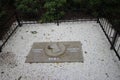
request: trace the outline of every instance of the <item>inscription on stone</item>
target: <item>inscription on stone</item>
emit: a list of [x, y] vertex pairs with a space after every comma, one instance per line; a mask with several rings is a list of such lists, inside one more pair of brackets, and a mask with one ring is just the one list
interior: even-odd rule
[[43, 49], [32, 49], [32, 52], [37, 53], [42, 53]]
[[59, 60], [59, 58], [48, 58], [49, 61], [54, 61]]
[[78, 52], [79, 50], [79, 48], [67, 48], [67, 51], [74, 53], [74, 52]]

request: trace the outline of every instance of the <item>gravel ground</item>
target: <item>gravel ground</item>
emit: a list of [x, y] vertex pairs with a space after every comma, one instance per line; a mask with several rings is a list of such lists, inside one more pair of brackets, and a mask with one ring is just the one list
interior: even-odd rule
[[[10, 39], [6, 45], [3, 49], [3, 52], [1, 53], [0, 60], [0, 80], [120, 80], [120, 62], [115, 55], [114, 51], [110, 50], [110, 45], [105, 36], [102, 30], [99, 25], [94, 21], [85, 21], [81, 22], [68, 22], [62, 23], [61, 22], [59, 26], [53, 23], [41, 24], [25, 24], [21, 27], [18, 28], [16, 32]], [[29, 64], [31, 63], [25, 63], [26, 57], [30, 51], [31, 47], [34, 42], [45, 42], [47, 41], [81, 41], [82, 45], [84, 59], [84, 63], [75, 62], [71, 63], [35, 63]]]

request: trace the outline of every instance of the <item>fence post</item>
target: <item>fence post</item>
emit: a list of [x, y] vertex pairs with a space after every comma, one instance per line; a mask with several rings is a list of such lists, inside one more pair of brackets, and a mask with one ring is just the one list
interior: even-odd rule
[[116, 44], [117, 34], [118, 34], [116, 30], [113, 35], [112, 43], [111, 48], [112, 50], [115, 44]]
[[99, 23], [99, 16], [97, 14], [97, 23]]
[[55, 13], [57, 26], [59, 26], [59, 19], [58, 12], [59, 14], [58, 9], [58, 8], [55, 8]]
[[57, 17], [57, 26], [59, 26], [59, 21]]
[[2, 52], [2, 47], [0, 45], [0, 52]]
[[17, 12], [15, 12], [15, 16], [19, 26], [21, 27], [22, 25], [20, 22], [20, 20], [17, 14]]
[[99, 18], [97, 16], [97, 23], [99, 23]]

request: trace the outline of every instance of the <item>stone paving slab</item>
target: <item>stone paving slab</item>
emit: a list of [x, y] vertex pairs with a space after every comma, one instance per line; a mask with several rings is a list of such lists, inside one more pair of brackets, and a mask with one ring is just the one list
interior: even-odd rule
[[[35, 42], [33, 45], [31, 50], [30, 51], [30, 52], [26, 58], [26, 61], [24, 62], [29, 63], [47, 63], [62, 62], [83, 62], [83, 56], [82, 49], [82, 45], [80, 41], [66, 41], [64, 42]], [[65, 50], [63, 54], [59, 56], [53, 57], [54, 56], [49, 56], [47, 55], [45, 50], [46, 46], [50, 44], [50, 43], [55, 44], [56, 43], [60, 43], [64, 45], [66, 49]]]

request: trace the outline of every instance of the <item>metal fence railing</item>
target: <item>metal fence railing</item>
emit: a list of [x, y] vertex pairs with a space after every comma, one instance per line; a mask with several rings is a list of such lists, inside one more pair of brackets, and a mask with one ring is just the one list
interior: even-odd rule
[[0, 51], [1, 53], [2, 49], [5, 45], [9, 39], [13, 34], [20, 25], [21, 27], [21, 24], [16, 13], [15, 13], [11, 16], [10, 17], [7, 21], [6, 23], [5, 21], [5, 25], [4, 23], [1, 29], [2, 32], [3, 30], [1, 37], [0, 35], [1, 39], [0, 40], [2, 44], [0, 46]]
[[113, 49], [115, 51], [116, 55], [119, 59], [120, 61], [120, 34], [116, 29], [115, 30], [113, 26], [107, 19], [103, 18], [98, 18], [98, 22], [100, 25], [107, 38], [111, 45], [111, 49]]
[[[107, 38], [111, 45], [111, 49], [112, 49], [114, 50], [116, 54], [120, 61], [120, 32], [115, 29], [114, 28], [114, 27], [107, 19], [103, 18], [97, 18], [99, 19], [87, 16], [89, 17], [85, 18], [87, 17], [77, 17], [80, 15], [79, 12], [79, 11], [77, 12], [73, 12], [76, 14], [71, 14], [68, 16], [71, 16], [67, 18], [68, 15], [69, 13], [66, 14], [64, 18], [60, 19], [56, 19], [55, 21], [57, 24], [58, 26], [60, 22], [71, 21], [93, 21], [93, 20], [98, 22], [99, 23]], [[9, 39], [16, 30], [18, 27], [19, 26], [23, 25], [21, 24], [27, 24], [25, 23], [30, 24], [34, 24], [38, 23], [38, 21], [41, 17], [42, 14], [33, 14], [35, 15], [30, 14], [26, 15], [27, 14], [23, 15], [19, 15], [19, 12], [17, 16], [16, 12], [13, 16], [12, 14], [12, 17], [8, 20], [4, 26], [9, 26], [9, 30], [7, 32], [6, 31], [4, 36], [3, 36], [1, 41], [4, 43], [0, 46], [0, 51], [2, 51], [2, 49], [5, 45]], [[29, 16], [30, 18], [31, 16], [31, 20], [29, 21], [27, 21], [29, 18], [30, 20]], [[26, 20], [25, 22], [24, 20], [26, 19]], [[12, 22], [12, 26], [11, 24]], [[32, 20], [32, 23], [31, 21]]]
[[[87, 13], [84, 12], [78, 9], [76, 10], [63, 9], [58, 11], [57, 9], [56, 12], [54, 15], [54, 17], [58, 17], [59, 18], [55, 18], [54, 21], [51, 21], [56, 23], [59, 24], [60, 22], [64, 22], [69, 21], [67, 22], [72, 21], [95, 21], [96, 20], [91, 14]], [[40, 12], [34, 13], [22, 13], [18, 12], [19, 18], [21, 22], [21, 23], [26, 24], [33, 24], [40, 23], [40, 21], [41, 21], [43, 17], [46, 12], [44, 9]], [[65, 11], [64, 12], [64, 15], [61, 17], [58, 15], [60, 11]], [[51, 23], [49, 21], [47, 22], [46, 20], [46, 23]]]

